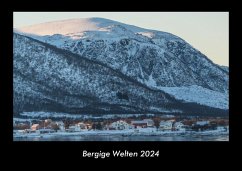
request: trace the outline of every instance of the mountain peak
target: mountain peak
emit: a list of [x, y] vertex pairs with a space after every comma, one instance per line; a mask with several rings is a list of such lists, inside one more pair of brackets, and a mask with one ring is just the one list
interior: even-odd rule
[[74, 33], [78, 33], [88, 31], [98, 31], [101, 29], [112, 26], [119, 25], [124, 26], [122, 27], [128, 28], [132, 30], [136, 29], [141, 30], [145, 30], [140, 28], [133, 26], [125, 24], [115, 21], [103, 18], [93, 17], [95, 18], [80, 18], [63, 20], [59, 21], [55, 21], [37, 24], [16, 29], [17, 32], [39, 35], [39, 36], [48, 35], [60, 34], [64, 35]]

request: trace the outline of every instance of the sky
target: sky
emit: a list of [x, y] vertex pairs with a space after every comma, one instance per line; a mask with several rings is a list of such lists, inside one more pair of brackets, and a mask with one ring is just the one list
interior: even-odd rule
[[189, 43], [195, 48], [204, 54], [215, 63], [220, 65], [229, 66], [229, 12], [14, 12], [14, 17], [13, 22], [14, 28], [17, 28], [30, 25], [47, 22], [67, 19], [80, 18], [98, 17], [105, 18], [137, 26], [144, 28], [168, 32], [180, 37]]

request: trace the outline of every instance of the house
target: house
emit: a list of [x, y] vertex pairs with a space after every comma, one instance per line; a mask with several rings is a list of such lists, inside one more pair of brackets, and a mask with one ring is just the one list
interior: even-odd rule
[[16, 130], [16, 132], [22, 134], [26, 133], [26, 129], [24, 130]]
[[70, 132], [76, 132], [81, 131], [81, 130], [80, 126], [76, 125], [73, 125], [69, 126], [69, 128], [65, 131]]
[[143, 121], [147, 122], [147, 127], [153, 127], [154, 125], [154, 121], [151, 119], [143, 119]]
[[79, 129], [88, 129], [86, 124], [82, 123], [84, 122], [80, 122], [76, 125], [79, 127], [81, 128]]
[[185, 125], [181, 122], [175, 122], [173, 126], [174, 130], [185, 131]]
[[52, 121], [51, 119], [46, 119], [41, 123], [41, 127], [47, 128], [49, 126], [51, 126], [49, 125], [53, 122]]
[[61, 121], [57, 121], [59, 122], [55, 122], [57, 126], [58, 126], [61, 131], [64, 131], [65, 130], [65, 126], [63, 122]]
[[108, 129], [112, 128], [111, 129], [113, 128], [117, 130], [131, 129], [133, 127], [126, 122], [122, 120], [117, 121], [112, 123], [111, 124]]
[[197, 121], [194, 125], [193, 123], [192, 129], [196, 131], [202, 131], [210, 129], [209, 121]]
[[131, 121], [131, 125], [135, 126], [133, 127], [136, 128], [147, 128], [147, 126], [148, 126], [146, 121], [140, 120], [136, 120], [138, 121]]
[[85, 124], [88, 130], [92, 129], [92, 125], [87, 123]]
[[68, 129], [65, 130], [68, 132], [77, 132], [81, 131], [85, 129], [91, 129], [91, 125], [89, 124], [85, 124], [82, 122], [80, 122], [74, 125], [70, 125]]
[[161, 121], [160, 124], [160, 129], [163, 130], [171, 130], [172, 128], [173, 122], [171, 121]]
[[31, 130], [36, 130], [40, 129], [40, 125], [38, 124], [34, 124], [31, 126]]

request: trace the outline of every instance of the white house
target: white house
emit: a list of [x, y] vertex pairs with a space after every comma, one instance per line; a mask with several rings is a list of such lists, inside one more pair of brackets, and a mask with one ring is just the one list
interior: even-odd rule
[[70, 125], [68, 129], [65, 131], [70, 132], [78, 132], [84, 130], [91, 129], [91, 125], [90, 124], [86, 124], [82, 122], [80, 122], [74, 125]]
[[124, 121], [120, 120], [112, 123], [111, 123], [110, 127], [115, 129], [118, 130], [130, 129], [133, 127], [131, 125]]
[[173, 122], [171, 121], [161, 121], [160, 124], [160, 129], [163, 130], [171, 130], [172, 128], [172, 126]]
[[143, 121], [147, 122], [147, 127], [153, 127], [154, 125], [154, 121], [151, 119], [143, 119]]
[[69, 128], [65, 131], [70, 132], [77, 132], [81, 131], [81, 128], [77, 125], [73, 125], [69, 126]]
[[58, 121], [57, 123], [56, 121], [57, 126], [59, 127], [60, 131], [64, 131], [65, 130], [64, 123], [62, 121]]
[[175, 130], [184, 131], [185, 131], [185, 128], [183, 123], [181, 122], [175, 122], [173, 126]]

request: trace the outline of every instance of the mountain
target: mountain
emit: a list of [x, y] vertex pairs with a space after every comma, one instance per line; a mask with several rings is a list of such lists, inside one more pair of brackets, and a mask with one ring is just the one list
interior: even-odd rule
[[[185, 103], [174, 98], [168, 94], [160, 90], [152, 89], [146, 86], [116, 70], [113, 69], [106, 65], [75, 54], [71, 52], [57, 48], [51, 45], [14, 33], [13, 37], [14, 53], [13, 73], [14, 87], [14, 113], [17, 114], [28, 111], [49, 111], [73, 113], [136, 113], [145, 113], [150, 112], [154, 113], [161, 112], [184, 112], [188, 113], [200, 109], [208, 113], [213, 112], [220, 112], [224, 113], [224, 111], [196, 104]], [[193, 107], [192, 111], [190, 106]]]
[[[204, 55], [182, 39], [169, 33], [158, 31], [145, 29], [110, 20], [99, 18], [89, 18], [87, 19], [80, 19], [66, 20], [46, 23], [15, 29], [13, 31], [19, 34], [14, 34], [14, 52], [23, 57], [19, 49], [26, 45], [28, 41], [32, 45], [38, 44], [45, 49], [51, 48], [47, 51], [41, 51], [42, 56], [48, 56], [57, 53], [65, 54], [68, 53], [70, 57], [59, 55], [55, 58], [56, 63], [50, 62], [52, 64], [46, 66], [40, 70], [42, 74], [38, 77], [46, 77], [51, 70], [52, 75], [48, 75], [48, 80], [57, 79], [54, 83], [49, 83], [48, 87], [62, 86], [67, 85], [57, 89], [64, 90], [60, 95], [69, 91], [73, 94], [78, 94], [76, 98], [68, 96], [68, 102], [84, 100], [79, 95], [80, 90], [86, 92], [86, 85], [90, 86], [90, 80], [96, 80], [95, 84], [103, 88], [91, 87], [93, 96], [99, 101], [110, 104], [110, 100], [114, 100], [115, 105], [119, 106], [119, 111], [125, 110], [122, 105], [129, 105], [129, 109], [125, 112], [135, 112], [136, 101], [130, 105], [130, 101], [125, 103], [124, 99], [116, 101], [117, 95], [126, 97], [133, 93], [134, 98], [140, 97], [139, 91], [148, 93], [141, 97], [145, 98], [139, 103], [141, 108], [136, 111], [143, 111], [144, 105], [146, 111], [155, 112], [151, 108], [161, 112], [166, 101], [169, 106], [173, 106], [168, 110], [188, 111], [186, 105], [211, 106], [209, 107], [228, 110], [228, 85], [229, 75], [228, 70], [215, 64]], [[85, 60], [91, 63], [88, 71], [83, 72], [82, 77], [74, 72], [77, 69], [58, 61], [66, 60], [73, 57], [77, 60]], [[123, 79], [125, 78], [135, 84], [131, 89], [126, 88], [126, 80], [121, 83], [118, 81], [122, 86], [118, 86], [115, 91], [110, 90], [113, 80], [113, 73], [118, 73], [117, 79]], [[28, 58], [27, 66], [34, 62], [40, 68], [43, 64], [36, 61], [31, 57], [32, 53], [37, 52], [39, 47], [35, 45], [36, 49], [25, 47], [23, 54], [29, 54], [23, 58]], [[107, 78], [102, 77], [97, 71], [94, 64], [102, 65], [104, 71], [108, 70]], [[64, 76], [60, 76], [60, 67], [72, 73]], [[23, 62], [15, 55], [14, 60], [17, 65]], [[32, 83], [32, 76], [36, 71], [35, 67], [28, 77]], [[105, 82], [111, 82], [102, 84], [105, 87], [99, 85], [99, 78]], [[24, 76], [15, 85], [22, 84]], [[23, 68], [16, 68], [16, 72], [22, 72]], [[105, 93], [105, 97], [99, 92], [110, 92], [112, 95]], [[52, 67], [53, 64], [58, 70], [49, 68], [49, 71], [47, 66]], [[73, 91], [66, 88], [75, 87]], [[55, 102], [57, 106], [61, 104], [60, 102]], [[159, 96], [152, 92], [159, 92]], [[87, 74], [89, 71], [96, 74]], [[84, 103], [90, 105], [90, 101]], [[42, 84], [46, 84], [43, 80], [42, 78]], [[99, 102], [97, 107], [100, 109]], [[85, 79], [85, 83], [81, 81]], [[179, 107], [182, 103], [183, 107]], [[136, 87], [139, 87], [136, 92]]]
[[19, 32], [26, 33], [39, 40], [73, 52], [103, 63], [107, 64], [111, 67], [119, 70], [126, 75], [130, 76], [144, 84], [153, 87], [175, 87], [197, 85], [215, 91], [224, 92], [228, 92], [228, 73], [222, 68], [215, 64], [204, 55], [180, 38], [172, 34], [158, 31], [149, 30], [120, 23], [115, 21], [99, 18], [91, 18], [87, 19], [76, 19], [45, 23], [18, 29]]

